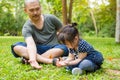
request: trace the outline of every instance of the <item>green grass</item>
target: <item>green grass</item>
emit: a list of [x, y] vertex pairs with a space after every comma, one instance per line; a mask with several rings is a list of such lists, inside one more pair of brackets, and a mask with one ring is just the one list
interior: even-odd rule
[[20, 63], [20, 59], [18, 58], [14, 58], [14, 57], [11, 53], [10, 45], [18, 41], [24, 41], [22, 37], [0, 37], [0, 80], [120, 80], [120, 45], [115, 43], [115, 42], [114, 38], [105, 38], [85, 37], [85, 38], [88, 42], [94, 46], [94, 48], [102, 52], [105, 59], [101, 69], [93, 73], [86, 74], [80, 75], [76, 75], [76, 76], [71, 74], [70, 72], [66, 72], [65, 68], [58, 68], [50, 64], [39, 64], [43, 66], [44, 67], [40, 70], [32, 70], [31, 66], [29, 65], [25, 65]]

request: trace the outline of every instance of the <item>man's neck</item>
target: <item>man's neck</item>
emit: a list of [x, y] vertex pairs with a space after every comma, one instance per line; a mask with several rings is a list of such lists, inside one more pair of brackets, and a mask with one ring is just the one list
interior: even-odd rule
[[43, 27], [44, 18], [42, 14], [39, 19], [35, 21], [32, 21], [32, 22], [35, 26], [36, 28], [40, 29], [44, 28]]

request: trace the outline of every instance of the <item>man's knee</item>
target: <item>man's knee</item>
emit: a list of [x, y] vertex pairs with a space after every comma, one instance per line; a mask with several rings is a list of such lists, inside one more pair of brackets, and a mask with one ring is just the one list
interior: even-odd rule
[[14, 48], [13, 46], [13, 51], [16, 53], [20, 52], [21, 50], [22, 52], [22, 47], [24, 46], [15, 46]]
[[19, 53], [19, 51], [22, 51], [22, 47], [27, 45], [23, 42], [18, 42], [16, 43], [11, 45], [11, 51], [15, 58], [16, 57], [21, 57], [16, 53]]
[[15, 57], [19, 57], [16, 53], [18, 49], [17, 46], [15, 46], [11, 45], [11, 52], [14, 56]]
[[62, 44], [58, 44], [60, 45], [57, 45], [53, 48], [58, 48], [62, 50], [63, 52], [62, 56], [68, 56], [69, 52], [67, 46]]

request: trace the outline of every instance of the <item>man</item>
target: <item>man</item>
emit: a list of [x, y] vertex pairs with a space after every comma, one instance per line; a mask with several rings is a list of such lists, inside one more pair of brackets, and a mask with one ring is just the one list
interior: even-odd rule
[[68, 54], [68, 50], [66, 46], [64, 45], [60, 45], [57, 40], [57, 34], [62, 26], [61, 21], [60, 23], [59, 19], [54, 16], [49, 14], [45, 15], [41, 14], [41, 7], [39, 1], [40, 0], [25, 0], [25, 4], [24, 2], [25, 7], [24, 10], [27, 15], [28, 15], [30, 19], [28, 20], [27, 20], [22, 29], [22, 33], [24, 37], [25, 41], [25, 43], [21, 42], [19, 42], [15, 44], [12, 45], [12, 52], [15, 57], [24, 57], [25, 59], [29, 59], [28, 61], [32, 67], [37, 69], [41, 69], [41, 67], [38, 63], [38, 62], [47, 63], [51, 63], [53, 62], [53, 58], [56, 57], [63, 56], [67, 56]]

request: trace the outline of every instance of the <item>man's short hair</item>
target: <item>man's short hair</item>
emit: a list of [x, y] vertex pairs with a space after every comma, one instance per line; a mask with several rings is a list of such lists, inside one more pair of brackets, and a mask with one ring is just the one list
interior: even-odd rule
[[30, 2], [33, 2], [38, 1], [39, 5], [40, 3], [40, 1], [38, 0], [24, 0], [24, 7], [26, 7], [26, 4]]

